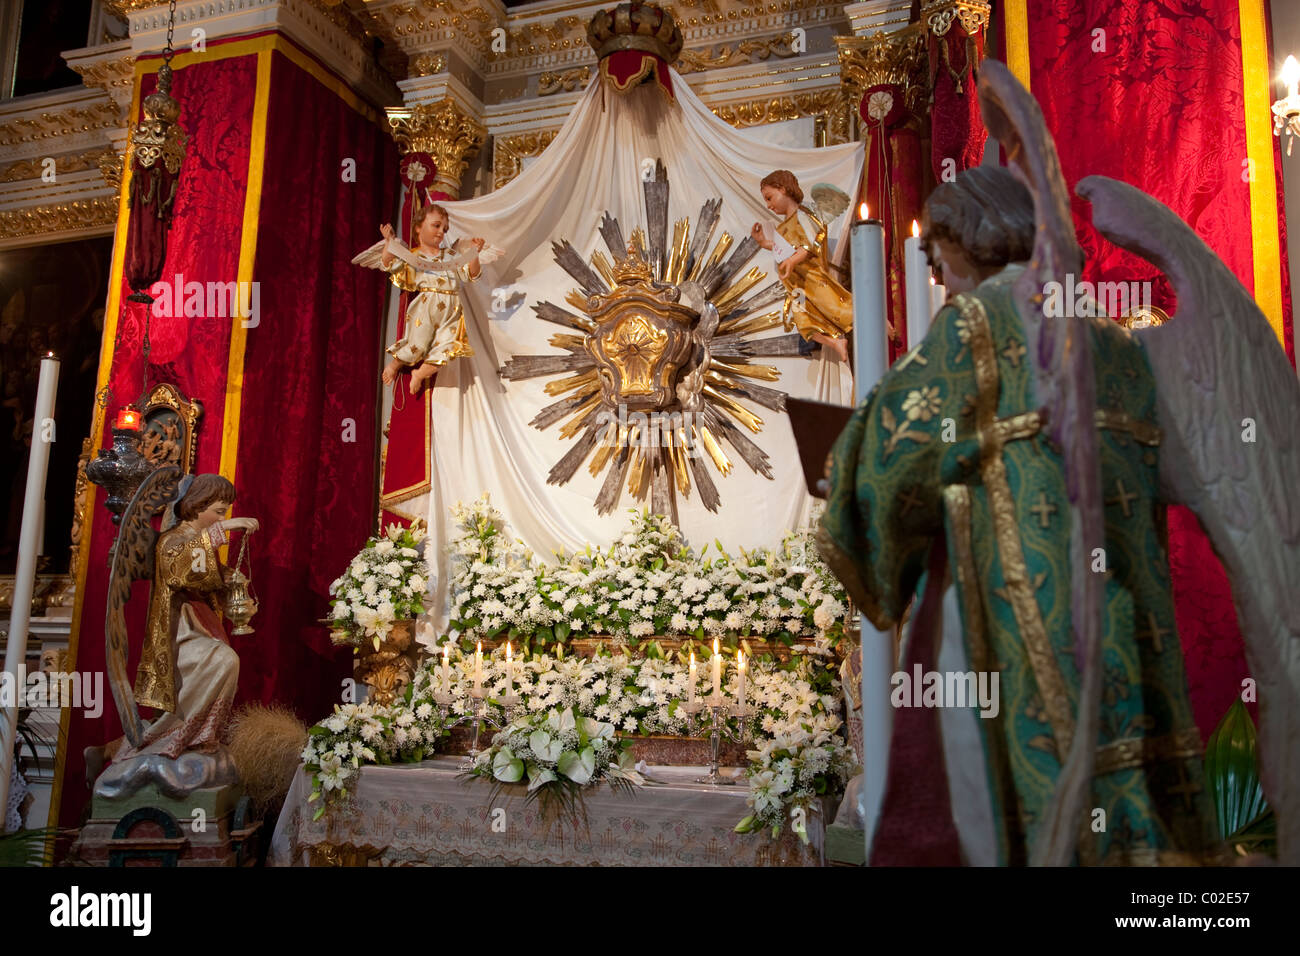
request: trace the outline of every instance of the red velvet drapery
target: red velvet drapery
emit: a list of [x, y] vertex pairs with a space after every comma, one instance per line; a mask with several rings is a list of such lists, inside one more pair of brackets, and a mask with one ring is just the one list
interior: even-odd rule
[[[1070, 189], [1086, 174], [1102, 174], [1137, 185], [1168, 205], [1197, 231], [1250, 290], [1255, 287], [1246, 137], [1240, 10], [1235, 0], [1029, 0], [1028, 11], [1031, 88], [1057, 141], [1064, 174]], [[1178, 625], [1198, 727], [1207, 737], [1247, 677], [1244, 651], [1226, 576], [1192, 513], [1177, 507], [1169, 514], [1170, 550]], [[1091, 281], [1152, 280], [1153, 303], [1173, 313], [1177, 310], [1167, 283], [1151, 265], [1102, 239], [1091, 224], [1089, 205], [1075, 196], [1072, 207], [1086, 257], [1085, 278]], [[1283, 322], [1287, 352], [1294, 358], [1284, 225], [1282, 229]]]
[[[234, 422], [227, 420], [227, 395], [243, 392], [229, 407], [238, 424], [235, 513], [259, 517], [263, 528], [252, 540], [252, 578], [261, 603], [253, 635], [231, 639], [241, 658], [240, 701], [281, 701], [311, 721], [329, 709], [350, 666], [350, 655], [333, 650], [318, 619], [327, 614], [326, 589], [370, 531], [373, 513], [376, 386], [381, 336], [375, 305], [384, 276], [350, 266], [349, 258], [366, 245], [392, 203], [389, 172], [396, 163], [395, 147], [379, 127], [340, 101], [338, 90], [319, 83], [320, 67], [281, 38], [270, 36], [210, 45], [202, 59], [176, 58], [173, 93], [183, 104], [182, 120], [191, 138], [169, 239], [163, 281], [232, 282], [239, 277], [242, 247], [256, 240], [251, 280], [258, 283], [258, 322], [245, 330], [241, 383], [231, 364], [232, 330], [241, 319], [218, 315], [153, 315], [150, 382], [169, 381], [204, 404], [195, 471], [219, 472]], [[103, 508], [105, 492], [96, 488], [73, 643], [76, 670], [103, 673], [106, 557], [115, 529]], [[75, 827], [90, 796], [84, 781], [83, 747], [109, 741], [122, 732], [111, 702], [97, 719], [71, 711], [59, 779], [59, 824]], [[108, 379], [119, 405], [140, 391], [143, 306], [127, 302], [121, 260], [116, 261], [121, 330]], [[254, 150], [260, 57], [270, 56], [265, 146]], [[146, 586], [138, 583], [131, 608], [133, 656], [142, 636]], [[250, 177], [261, 173], [261, 206], [246, 209]], [[109, 445], [112, 414], [106, 414], [98, 441]], [[355, 182], [341, 173], [347, 158], [356, 162]], [[143, 76], [141, 96], [153, 91], [155, 78]], [[106, 334], [104, 348], [111, 356], [115, 339]]]

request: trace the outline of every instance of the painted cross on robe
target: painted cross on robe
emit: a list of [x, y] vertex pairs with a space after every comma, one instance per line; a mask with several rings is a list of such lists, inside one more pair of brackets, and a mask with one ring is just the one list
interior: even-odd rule
[[1050, 526], [1050, 517], [1058, 511], [1057, 507], [1049, 502], [1045, 493], [1040, 491], [1039, 502], [1028, 510], [1038, 515], [1040, 523], [1040, 527], [1047, 528]]
[[913, 508], [922, 506], [924, 502], [918, 495], [919, 487], [913, 487], [903, 491], [900, 495], [899, 500], [903, 507], [900, 513], [900, 517], [905, 517]]
[[1182, 796], [1186, 810], [1190, 810], [1193, 806], [1191, 797], [1202, 790], [1201, 785], [1188, 779], [1185, 766], [1181, 761], [1178, 765], [1178, 773], [1179, 781], [1178, 785], [1169, 787], [1167, 792]]
[[1136, 492], [1127, 492], [1121, 478], [1116, 478], [1116, 495], [1105, 500], [1106, 504], [1119, 503], [1125, 517], [1127, 518], [1132, 516], [1131, 502], [1141, 497]]
[[1146, 630], [1139, 630], [1138, 639], [1151, 639], [1153, 647], [1157, 653], [1161, 653], [1163, 649], [1162, 636], [1172, 633], [1171, 629], [1160, 627], [1157, 616], [1154, 612], [1148, 612], [1148, 626]]
[[1012, 339], [1004, 348], [1001, 353], [1014, 368], [1018, 368], [1022, 357], [1027, 353], [1025, 346], [1018, 340]]

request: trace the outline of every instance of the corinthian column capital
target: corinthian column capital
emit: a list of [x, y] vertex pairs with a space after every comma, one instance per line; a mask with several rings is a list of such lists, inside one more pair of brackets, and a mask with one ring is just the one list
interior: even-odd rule
[[462, 175], [468, 167], [468, 161], [485, 141], [486, 129], [448, 97], [438, 102], [391, 109], [387, 111], [391, 132], [403, 153], [423, 152], [433, 156], [437, 166], [434, 188], [446, 192], [454, 198], [459, 196]]

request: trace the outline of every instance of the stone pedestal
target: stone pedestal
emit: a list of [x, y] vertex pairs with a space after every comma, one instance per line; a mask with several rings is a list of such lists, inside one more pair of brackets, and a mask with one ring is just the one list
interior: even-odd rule
[[252, 866], [257, 860], [254, 839], [260, 824], [248, 820], [249, 808], [241, 783], [215, 788], [197, 790], [182, 800], [167, 797], [151, 784], [128, 796], [117, 798], [94, 797], [90, 821], [83, 827], [69, 857], [74, 864], [97, 866]]

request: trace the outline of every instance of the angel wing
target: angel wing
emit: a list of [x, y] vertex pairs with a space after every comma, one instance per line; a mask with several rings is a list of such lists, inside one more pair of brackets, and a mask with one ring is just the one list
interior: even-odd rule
[[[1300, 565], [1300, 506], [1294, 496], [1300, 473], [1300, 384], [1271, 327], [1244, 287], [1214, 252], [1165, 205], [1127, 184], [1096, 175], [1080, 180], [1077, 192], [1093, 204], [1093, 222], [1106, 238], [1150, 261], [1168, 276], [1179, 301], [1175, 321], [1136, 333], [1145, 346], [1156, 381], [1159, 422], [1164, 434], [1159, 465], [1163, 492], [1195, 512], [1228, 572], [1251, 672], [1257, 681], [1260, 720], [1261, 774], [1266, 796], [1277, 813], [1279, 861], [1285, 865], [1300, 864], [1300, 635], [1300, 602], [1294, 594]], [[1247, 442], [1242, 431], [1253, 422], [1255, 432]]]
[[1088, 573], [1085, 557], [1103, 546], [1105, 524], [1100, 491], [1100, 462], [1095, 424], [1095, 387], [1090, 339], [1085, 321], [1045, 315], [1043, 308], [1045, 283], [1082, 274], [1082, 253], [1075, 238], [1067, 191], [1056, 148], [1037, 103], [1004, 64], [990, 60], [980, 66], [979, 99], [985, 126], [1006, 150], [1013, 171], [1025, 182], [1035, 201], [1036, 229], [1032, 259], [1012, 288], [1034, 360], [1036, 393], [1044, 403], [1048, 433], [1062, 448], [1071, 522], [1071, 614], [1081, 681], [1073, 738], [1031, 855], [1031, 864], [1067, 866], [1074, 855], [1080, 821], [1090, 794], [1100, 716], [1102, 583], [1099, 575]]
[[[456, 241], [442, 260], [434, 260], [418, 255], [399, 239], [381, 240], [360, 253], [351, 260], [352, 264], [368, 268], [383, 269], [382, 259], [385, 252], [403, 261], [418, 271], [432, 273], [454, 271], [474, 258], [475, 250], [472, 244], [463, 239]], [[486, 265], [504, 256], [504, 250], [488, 243], [478, 254], [480, 265]]]
[[113, 549], [105, 624], [106, 662], [110, 687], [124, 732], [133, 747], [139, 747], [143, 740], [143, 727], [127, 670], [129, 635], [125, 618], [125, 608], [136, 580], [153, 577], [156, 534], [150, 520], [176, 497], [181, 470], [173, 464], [152, 471], [140, 485], [122, 516], [119, 533]]
[[814, 209], [819, 219], [828, 225], [841, 215], [850, 204], [850, 197], [842, 190], [830, 183], [821, 182], [814, 185], [810, 190], [810, 195]]

